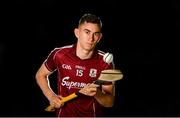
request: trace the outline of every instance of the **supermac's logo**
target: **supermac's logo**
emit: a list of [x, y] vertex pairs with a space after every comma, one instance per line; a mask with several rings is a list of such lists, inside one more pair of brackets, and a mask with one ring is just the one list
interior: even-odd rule
[[62, 80], [61, 86], [62, 84], [62, 86], [66, 86], [68, 89], [75, 88], [82, 88], [88, 84], [81, 82], [70, 81], [69, 82], [70, 78], [68, 75], [66, 78], [65, 76]]

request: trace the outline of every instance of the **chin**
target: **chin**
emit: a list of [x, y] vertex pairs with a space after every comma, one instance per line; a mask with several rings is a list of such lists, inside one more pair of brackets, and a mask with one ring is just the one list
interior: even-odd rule
[[84, 45], [84, 49], [88, 51], [92, 51], [94, 49], [95, 45], [86, 45], [85, 47]]
[[91, 51], [95, 48], [91, 47], [90, 47], [83, 48], [87, 51]]

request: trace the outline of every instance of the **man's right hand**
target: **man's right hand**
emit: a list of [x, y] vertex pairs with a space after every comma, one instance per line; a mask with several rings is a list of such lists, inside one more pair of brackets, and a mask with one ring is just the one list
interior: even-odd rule
[[61, 102], [62, 96], [55, 95], [51, 97], [49, 101], [50, 101], [50, 105], [54, 106], [55, 108], [59, 108], [65, 104]]

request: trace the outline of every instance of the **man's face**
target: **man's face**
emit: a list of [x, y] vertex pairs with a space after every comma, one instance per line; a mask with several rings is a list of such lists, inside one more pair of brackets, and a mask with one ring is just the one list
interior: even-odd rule
[[96, 45], [101, 38], [102, 36], [102, 32], [101, 34], [100, 28], [98, 24], [90, 23], [85, 22], [85, 23], [81, 25], [76, 29], [75, 30], [75, 34], [78, 40], [78, 45], [83, 49], [89, 51], [91, 51]]

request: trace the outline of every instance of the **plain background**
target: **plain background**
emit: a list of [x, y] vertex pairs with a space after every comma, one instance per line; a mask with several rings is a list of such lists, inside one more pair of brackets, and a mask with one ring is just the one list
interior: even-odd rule
[[[178, 82], [179, 76], [178, 45], [180, 22], [179, 18], [180, 10], [180, 2], [175, 0], [167, 1], [115, 1], [111, 0], [97, 1], [70, 1], [44, 0], [34, 1], [16, 0], [16, 1], [3, 4], [2, 21], [2, 36], [0, 44], [0, 60], [1, 84], [0, 91], [1, 101], [0, 116], [52, 116], [55, 114], [45, 112], [44, 109], [48, 104], [48, 102], [35, 82], [35, 73], [41, 64], [52, 49], [69, 44], [74, 43], [76, 40], [73, 33], [74, 28], [76, 27], [79, 19], [85, 12], [94, 13], [101, 17], [103, 24], [103, 37], [98, 46], [106, 52], [110, 52], [114, 54], [114, 59], [117, 69], [121, 69], [124, 74], [124, 79], [116, 83], [116, 99], [114, 107], [111, 109], [107, 109], [107, 116], [180, 116], [180, 103], [179, 90], [180, 88]], [[55, 90], [55, 80], [53, 75], [50, 83]]]

